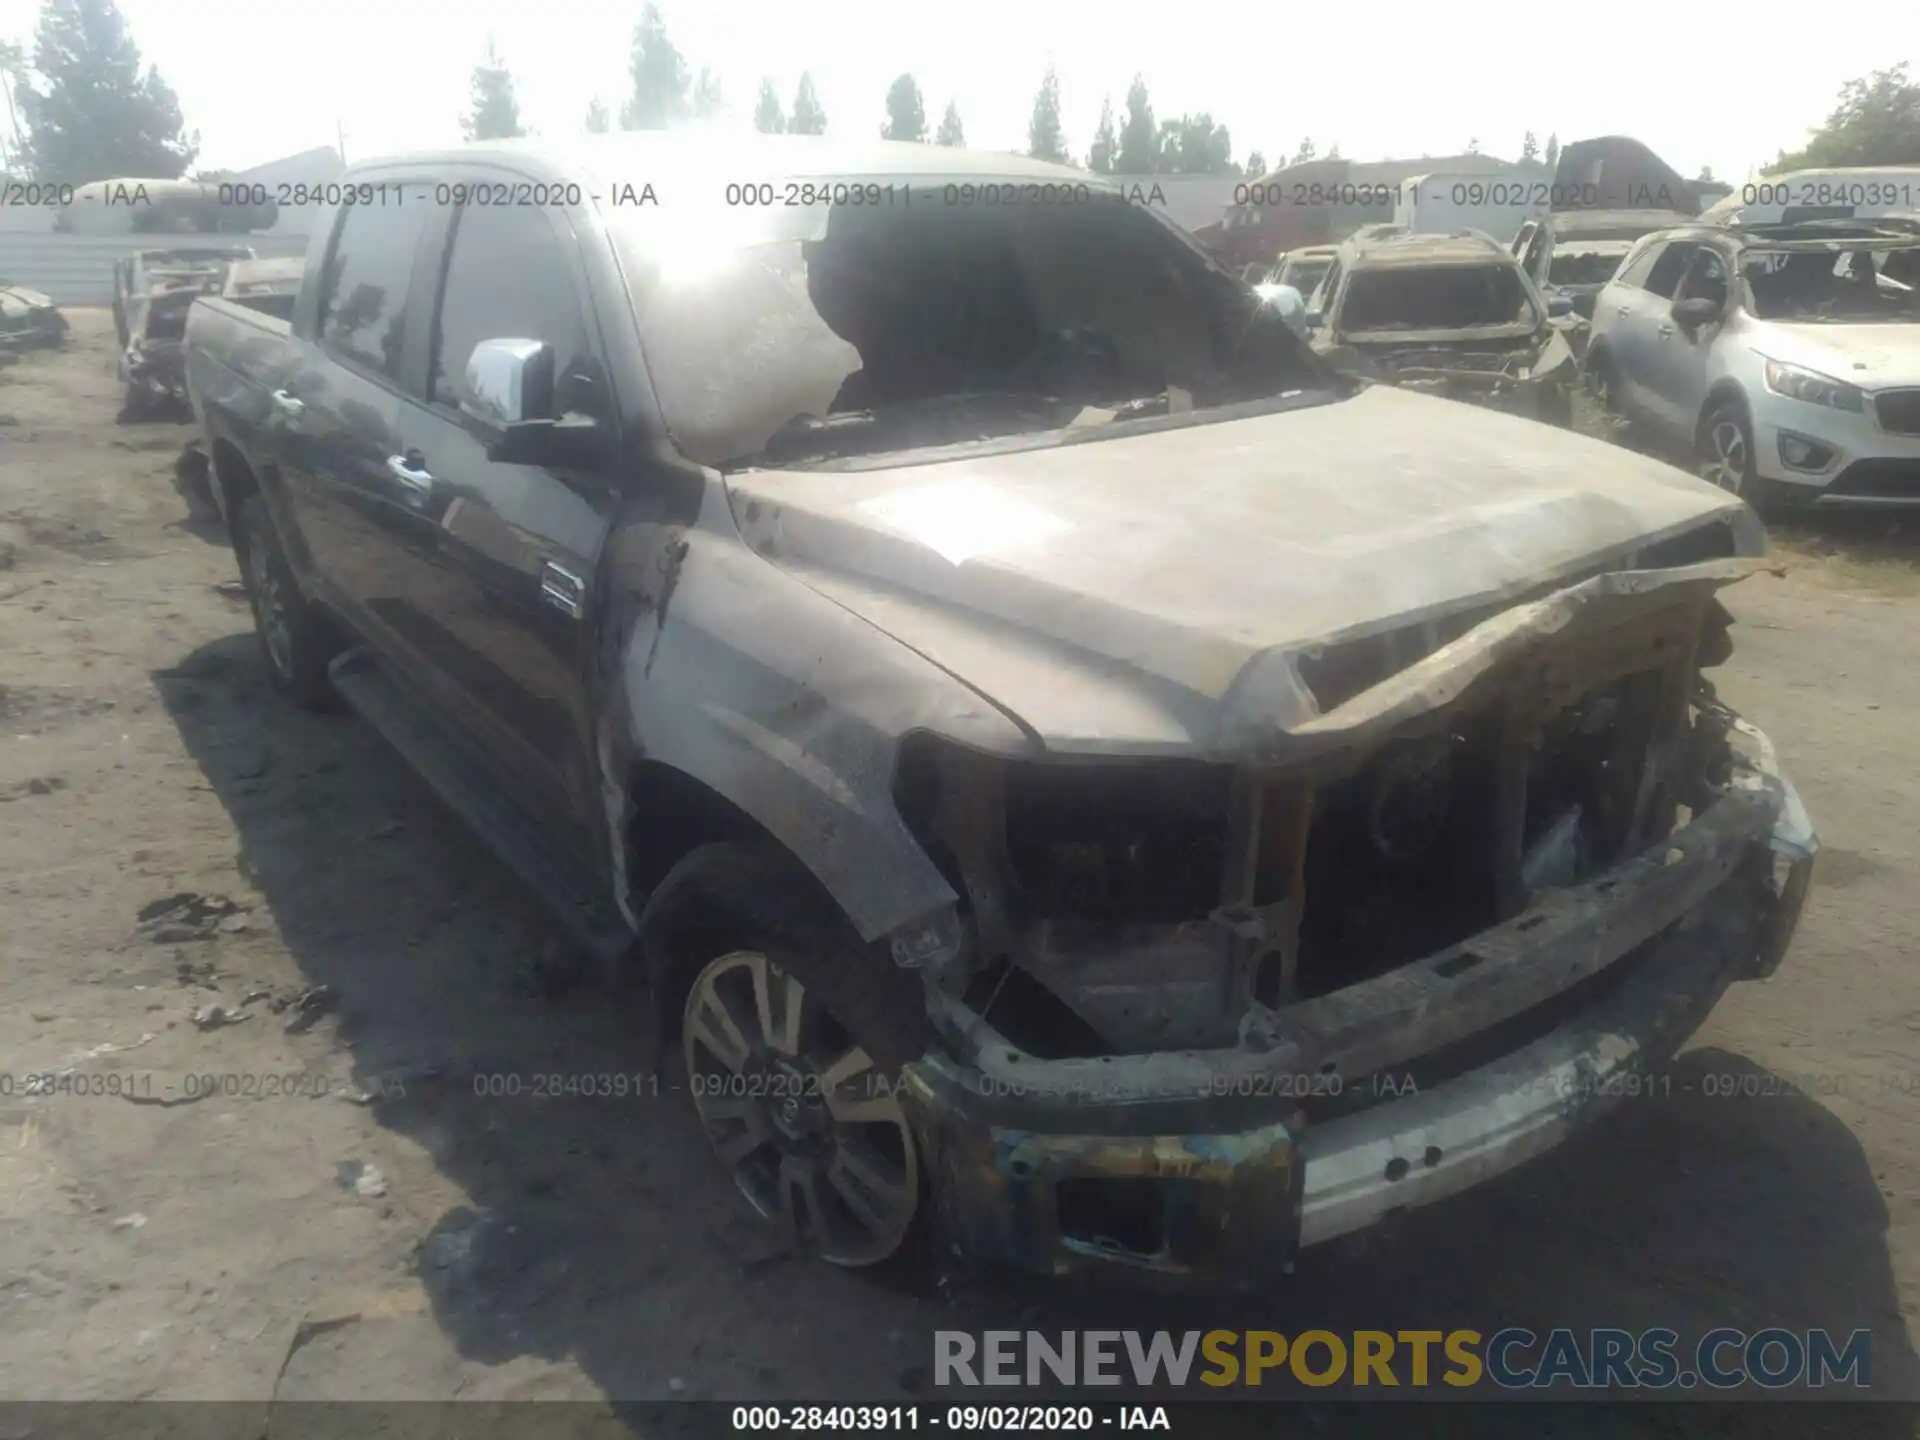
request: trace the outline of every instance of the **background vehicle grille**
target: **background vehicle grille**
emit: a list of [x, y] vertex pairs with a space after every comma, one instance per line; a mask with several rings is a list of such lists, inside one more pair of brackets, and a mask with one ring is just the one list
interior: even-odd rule
[[1920, 388], [1886, 392], [1876, 397], [1876, 415], [1881, 429], [1894, 434], [1920, 436]]

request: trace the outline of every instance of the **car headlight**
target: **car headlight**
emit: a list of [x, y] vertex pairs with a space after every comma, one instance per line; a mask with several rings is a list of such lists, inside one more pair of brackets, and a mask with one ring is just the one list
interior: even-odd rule
[[1865, 410], [1865, 392], [1858, 387], [1805, 368], [1770, 360], [1765, 364], [1765, 384], [1770, 391], [1783, 396], [1844, 411], [1859, 413]]

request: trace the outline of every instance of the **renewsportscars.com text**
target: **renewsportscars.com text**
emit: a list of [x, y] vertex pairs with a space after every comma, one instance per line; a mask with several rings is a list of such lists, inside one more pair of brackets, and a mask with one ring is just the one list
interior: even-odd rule
[[1790, 1388], [1871, 1389], [1871, 1333], [1860, 1329], [1841, 1337], [1821, 1329], [1712, 1330], [1687, 1343], [1671, 1329], [1553, 1329], [1543, 1334], [1511, 1326], [1488, 1334], [1477, 1330], [1229, 1331], [934, 1332], [934, 1378], [937, 1386], [1273, 1386], [1472, 1389], [1559, 1390]]

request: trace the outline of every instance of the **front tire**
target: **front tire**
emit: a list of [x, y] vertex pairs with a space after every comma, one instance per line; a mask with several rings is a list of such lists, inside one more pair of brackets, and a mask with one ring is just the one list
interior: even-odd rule
[[336, 702], [326, 669], [337, 648], [324, 615], [301, 594], [262, 499], [257, 493], [246, 496], [236, 516], [235, 534], [244, 583], [272, 684], [303, 708], [322, 711], [335, 708]]
[[1735, 400], [1725, 399], [1713, 403], [1701, 421], [1696, 440], [1696, 464], [1698, 476], [1735, 495], [1752, 502], [1759, 487], [1755, 484], [1753, 435], [1744, 406]]
[[684, 1077], [705, 1136], [743, 1195], [794, 1250], [849, 1269], [910, 1264], [925, 1253], [926, 1175], [917, 1139], [899, 1095], [901, 1066], [924, 1052], [930, 1036], [921, 982], [857, 937], [805, 873], [777, 853], [742, 844], [720, 844], [694, 851], [665, 883], [684, 885], [700, 918], [677, 948], [684, 966], [696, 966], [679, 1020]]

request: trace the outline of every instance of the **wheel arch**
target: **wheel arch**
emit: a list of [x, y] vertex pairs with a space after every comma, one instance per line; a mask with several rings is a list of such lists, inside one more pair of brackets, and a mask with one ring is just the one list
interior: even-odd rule
[[1732, 377], [1724, 377], [1712, 386], [1705, 397], [1693, 428], [1694, 443], [1697, 449], [1705, 435], [1708, 420], [1721, 406], [1730, 404], [1738, 408], [1748, 427], [1751, 439], [1752, 410], [1743, 386]]
[[236, 520], [240, 504], [250, 495], [260, 493], [261, 487], [255, 472], [237, 445], [224, 437], [213, 437], [208, 446], [209, 470], [219, 506], [229, 534], [237, 549], [240, 541]]

